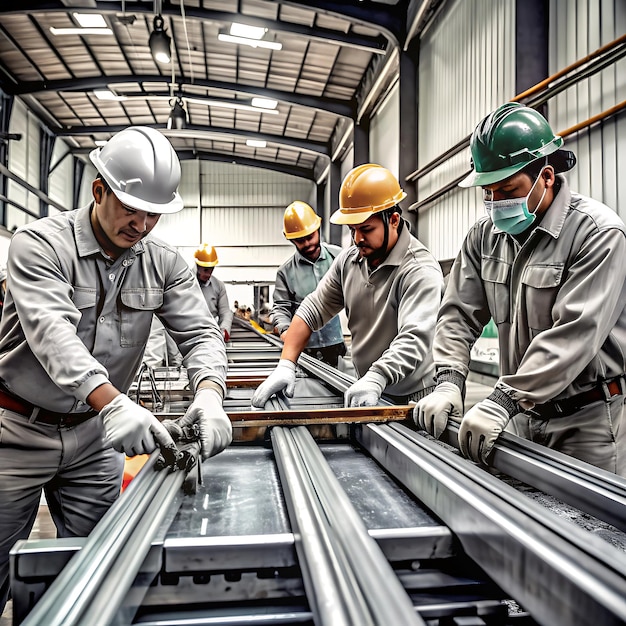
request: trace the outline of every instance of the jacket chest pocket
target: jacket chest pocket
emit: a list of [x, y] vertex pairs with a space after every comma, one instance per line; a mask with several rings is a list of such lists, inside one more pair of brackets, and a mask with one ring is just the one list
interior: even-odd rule
[[77, 331], [80, 337], [86, 334], [93, 333], [93, 329], [95, 328], [96, 318], [97, 290], [93, 288], [78, 287], [74, 285], [72, 296], [72, 300], [74, 305], [81, 315], [80, 319], [77, 326]]
[[511, 268], [510, 264], [499, 260], [488, 258], [482, 260], [481, 269], [481, 277], [484, 287], [490, 312], [496, 324], [506, 323], [510, 321], [510, 289], [509, 284]]
[[120, 341], [122, 347], [136, 347], [145, 345], [148, 339], [153, 315], [163, 304], [163, 291], [159, 289], [129, 289], [121, 291], [120, 322], [121, 322]]
[[522, 286], [522, 300], [520, 304], [526, 316], [529, 328], [533, 336], [551, 327], [554, 323], [552, 311], [562, 281], [564, 266], [560, 265], [530, 265], [524, 269], [521, 280]]

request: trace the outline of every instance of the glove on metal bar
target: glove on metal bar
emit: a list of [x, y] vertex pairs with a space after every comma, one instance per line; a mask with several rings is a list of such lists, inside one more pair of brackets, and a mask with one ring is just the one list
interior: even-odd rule
[[[572, 506], [614, 526], [622, 531], [626, 532], [626, 479], [559, 452], [524, 439], [510, 433], [504, 432], [499, 437], [490, 459], [490, 465], [497, 470], [553, 496]], [[450, 419], [447, 429], [447, 439], [453, 446], [458, 438], [458, 423]]]
[[361, 590], [368, 603], [369, 609], [375, 624], [425, 625], [425, 623], [417, 613], [394, 571], [376, 542], [370, 536], [362, 521], [308, 430], [301, 426], [291, 431], [310, 478], [332, 530], [337, 536], [346, 554]]
[[626, 620], [626, 598], [623, 593], [626, 583], [626, 563], [611, 545], [552, 513], [480, 468], [430, 440], [399, 424], [381, 425], [369, 424], [357, 429], [357, 439], [380, 464], [400, 481], [442, 520], [458, 538], [466, 553], [484, 569], [489, 576], [531, 613], [532, 617], [541, 624], [567, 624], [571, 626], [585, 626], [596, 622], [605, 626], [623, 624]]
[[356, 624], [363, 626], [374, 625], [368, 614], [367, 607], [344, 555], [339, 547], [322, 510], [289, 430], [277, 427], [271, 430], [271, 434], [276, 460], [295, 539], [295, 544], [307, 597], [317, 626], [352, 626]]
[[73, 557], [23, 622], [24, 626], [70, 626], [79, 625], [90, 626], [95, 623], [106, 624], [100, 619], [85, 619], [85, 614], [100, 591], [102, 585], [112, 573], [112, 569], [117, 566], [114, 576], [119, 577], [127, 565], [119, 562], [118, 557], [138, 528], [143, 534], [142, 519], [150, 505], [164, 485], [169, 494], [171, 484], [177, 485], [175, 491], [181, 486], [185, 478], [185, 472], [179, 471], [171, 473], [154, 471], [154, 466], [160, 454], [158, 448], [150, 456], [143, 468], [124, 493], [105, 515], [91, 533], [81, 551]]

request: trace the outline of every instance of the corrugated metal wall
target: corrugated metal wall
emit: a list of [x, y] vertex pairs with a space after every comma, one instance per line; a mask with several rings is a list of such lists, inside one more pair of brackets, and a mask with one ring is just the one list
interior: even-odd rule
[[[567, 175], [572, 189], [601, 201], [617, 211], [621, 218], [626, 220], [626, 114], [623, 110], [620, 115], [595, 124], [566, 138], [564, 146], [577, 154], [577, 166]], [[626, 2], [622, 0], [571, 0], [567, 2], [550, 0], [550, 72], [554, 73], [591, 53], [626, 33]], [[554, 129], [559, 132], [585, 121], [626, 100], [626, 59], [622, 59], [599, 73], [567, 89], [549, 102], [548, 117]]]
[[154, 234], [177, 246], [189, 263], [193, 265], [193, 252], [203, 241], [217, 247], [219, 265], [215, 275], [228, 284], [250, 286], [244, 290], [228, 287], [230, 298], [252, 303], [252, 285], [256, 283], [273, 284], [277, 267], [294, 252], [294, 247], [282, 236], [283, 214], [286, 206], [296, 199], [302, 200], [315, 207], [315, 187], [312, 181], [258, 168], [203, 161], [183, 161], [182, 166], [182, 178], [179, 190], [185, 201], [185, 209], [177, 214], [163, 216], [155, 229]]
[[[418, 127], [418, 168], [423, 167], [471, 133], [475, 125], [487, 112], [514, 96], [515, 40], [514, 22], [515, 2], [508, 0], [455, 0], [447, 3], [424, 33], [421, 40], [418, 85], [419, 118]], [[449, 193], [419, 213], [417, 237], [429, 247], [438, 260], [443, 260], [455, 256], [469, 227], [483, 211], [481, 197], [478, 191], [458, 189]], [[422, 201], [469, 169], [469, 150], [466, 149], [435, 169], [417, 183], [417, 201]]]
[[[419, 119], [418, 162], [420, 169], [471, 133], [477, 122], [492, 109], [515, 96], [515, 2], [507, 0], [450, 1], [422, 35], [419, 71]], [[568, 175], [571, 188], [605, 202], [626, 218], [626, 150], [626, 114], [608, 119], [567, 138], [565, 146], [577, 154], [578, 164]], [[553, 74], [626, 33], [626, 3], [622, 0], [550, 0], [550, 29], [549, 72]], [[456, 189], [420, 210], [418, 224], [418, 236], [440, 260], [454, 258], [469, 227], [484, 212], [480, 189]], [[626, 97], [626, 60], [622, 60], [599, 73], [576, 84], [547, 102], [547, 117], [556, 132], [563, 131], [624, 101]], [[465, 149], [432, 171], [418, 182], [418, 202], [424, 200], [469, 169], [469, 149]]]
[[[52, 172], [49, 177], [49, 197], [57, 202], [68, 210], [75, 208], [73, 205], [72, 188], [73, 174], [73, 158], [68, 154], [69, 150], [67, 144], [60, 138], [56, 138], [51, 161]], [[49, 205], [49, 215], [54, 215], [60, 211], [54, 207]]]
[[[37, 118], [27, 108], [21, 100], [15, 99], [8, 132], [21, 134], [22, 138], [18, 141], [9, 141], [8, 167], [11, 171], [28, 182], [33, 187], [40, 188], [39, 172], [40, 146], [40, 127]], [[39, 215], [39, 200], [37, 196], [10, 179], [8, 185], [8, 197], [19, 205]], [[33, 218], [13, 206], [7, 205], [7, 229], [11, 231], [18, 227], [30, 222]]]

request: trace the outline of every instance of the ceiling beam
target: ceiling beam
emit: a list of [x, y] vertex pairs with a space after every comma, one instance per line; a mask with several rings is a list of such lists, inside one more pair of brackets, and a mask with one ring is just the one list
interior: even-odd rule
[[[130, 75], [97, 76], [77, 78], [59, 79], [44, 81], [21, 81], [16, 84], [8, 84], [0, 80], [0, 86], [7, 95], [19, 96], [47, 91], [83, 92], [98, 89], [103, 89], [117, 84], [140, 83], [164, 83], [168, 85], [171, 77], [159, 74], [151, 75]], [[322, 97], [317, 97], [264, 88], [240, 85], [232, 83], [194, 78], [193, 86], [226, 91], [252, 97], [259, 97], [275, 99], [279, 101], [298, 106], [308, 107], [333, 113], [340, 116], [353, 118], [354, 114], [354, 106], [352, 102]], [[140, 91], [127, 94], [132, 96], [143, 95]], [[185, 94], [189, 97], [194, 97], [194, 94]], [[185, 85], [192, 85], [189, 83], [181, 83]]]

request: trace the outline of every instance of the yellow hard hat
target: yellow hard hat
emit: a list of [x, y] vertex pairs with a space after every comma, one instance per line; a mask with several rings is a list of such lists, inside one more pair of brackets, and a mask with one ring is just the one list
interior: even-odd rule
[[407, 195], [400, 186], [397, 179], [388, 169], [376, 164], [364, 164], [354, 168], [345, 176], [340, 189], [340, 208], [331, 215], [330, 221], [335, 224], [343, 224], [348, 225], [361, 224], [374, 214], [397, 205]]
[[312, 207], [302, 201], [294, 201], [286, 208], [283, 221], [284, 225], [283, 234], [289, 240], [305, 237], [318, 230], [321, 224], [321, 217], [316, 214]]
[[216, 251], [214, 247], [207, 244], [203, 244], [202, 246], [195, 251], [194, 256], [196, 260], [196, 265], [203, 267], [215, 267], [218, 263], [218, 259]]

